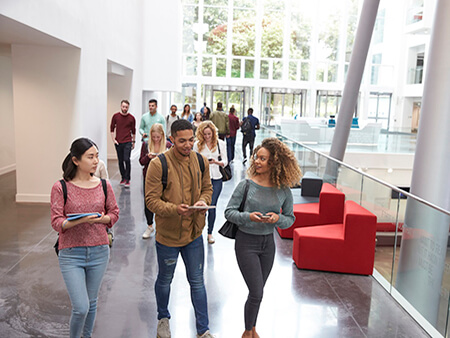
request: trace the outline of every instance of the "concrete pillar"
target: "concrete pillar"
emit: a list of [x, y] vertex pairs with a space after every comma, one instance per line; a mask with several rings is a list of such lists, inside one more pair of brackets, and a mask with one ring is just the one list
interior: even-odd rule
[[[346, 80], [341, 104], [339, 109], [337, 122], [330, 152], [330, 156], [342, 161], [344, 156], [350, 131], [353, 114], [356, 105], [367, 56], [379, 5], [379, 0], [365, 0], [362, 9], [357, 30]], [[337, 167], [331, 162], [327, 162], [326, 179], [333, 181], [337, 176]]]
[[[431, 36], [429, 51], [425, 56], [428, 60], [425, 76], [423, 98], [410, 192], [446, 210], [450, 210], [450, 177], [449, 173], [450, 161], [450, 65], [447, 58], [450, 53], [450, 20], [448, 20], [450, 11], [450, 2], [446, 0], [437, 0]], [[412, 199], [408, 199], [396, 284], [398, 290], [432, 325], [436, 325], [438, 317], [441, 287], [445, 264], [449, 231], [450, 217]], [[449, 302], [447, 297], [444, 302]]]

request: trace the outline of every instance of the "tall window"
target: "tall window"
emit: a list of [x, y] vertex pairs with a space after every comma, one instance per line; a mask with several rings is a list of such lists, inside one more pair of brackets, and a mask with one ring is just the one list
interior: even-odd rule
[[378, 11], [375, 23], [373, 35], [373, 43], [375, 44], [382, 43], [383, 41], [384, 36], [385, 18], [385, 13], [386, 9], [384, 8]]

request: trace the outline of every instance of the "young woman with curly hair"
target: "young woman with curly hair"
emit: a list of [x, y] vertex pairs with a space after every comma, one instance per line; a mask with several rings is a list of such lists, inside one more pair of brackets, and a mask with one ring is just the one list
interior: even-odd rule
[[[222, 190], [222, 174], [220, 173], [219, 166], [225, 167], [228, 162], [227, 156], [226, 143], [218, 138], [217, 128], [212, 121], [203, 121], [197, 129], [196, 134], [197, 141], [194, 144], [193, 149], [208, 158], [211, 181], [213, 187], [213, 191], [211, 203], [211, 206], [215, 206]], [[208, 244], [214, 244], [215, 240], [212, 234], [213, 229], [216, 217], [216, 209], [210, 209], [208, 212]]]
[[[266, 138], [254, 151], [248, 171], [249, 179], [241, 181], [234, 191], [225, 211], [226, 219], [238, 225], [238, 229], [235, 241], [235, 251], [238, 264], [245, 281], [249, 290], [249, 294], [244, 309], [245, 330], [242, 337], [259, 337], [255, 329], [259, 309], [263, 294], [263, 289], [273, 265], [275, 254], [275, 245], [273, 235], [275, 226], [284, 229], [290, 227], [295, 221], [293, 210], [293, 199], [290, 188], [300, 181], [302, 174], [293, 152], [283, 143], [275, 138]], [[238, 210], [243, 198], [245, 187], [249, 183], [246, 201], [243, 213]]]

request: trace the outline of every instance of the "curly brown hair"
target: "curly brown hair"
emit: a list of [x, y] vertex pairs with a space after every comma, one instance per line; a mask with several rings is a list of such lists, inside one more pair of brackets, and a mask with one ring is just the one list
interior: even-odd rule
[[291, 187], [296, 185], [300, 182], [302, 175], [300, 168], [293, 152], [282, 142], [276, 138], [272, 137], [263, 140], [261, 144], [256, 147], [250, 160], [250, 166], [247, 171], [249, 176], [253, 177], [257, 175], [253, 156], [257, 153], [259, 149], [264, 148], [270, 152], [269, 165], [271, 166], [270, 179], [278, 188], [285, 187]]
[[201, 152], [205, 146], [206, 142], [204, 138], [204, 130], [208, 128], [212, 131], [212, 137], [211, 141], [214, 146], [214, 147], [210, 150], [214, 152], [216, 150], [218, 143], [218, 136], [217, 129], [213, 122], [209, 120], [207, 121], [203, 121], [198, 127], [196, 131], [196, 137], [198, 141], [198, 151]]

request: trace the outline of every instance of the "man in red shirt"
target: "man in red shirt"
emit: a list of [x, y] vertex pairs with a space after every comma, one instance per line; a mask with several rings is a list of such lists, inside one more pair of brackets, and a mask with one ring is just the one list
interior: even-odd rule
[[113, 115], [110, 128], [111, 136], [116, 148], [121, 176], [121, 180], [120, 185], [124, 186], [128, 188], [130, 187], [131, 161], [130, 162], [131, 151], [134, 147], [136, 130], [135, 125], [135, 120], [134, 116], [128, 113], [129, 103], [127, 100], [121, 100], [121, 111]]
[[230, 132], [226, 139], [227, 147], [227, 154], [229, 163], [234, 160], [235, 154], [235, 146], [237, 130], [238, 130], [240, 126], [240, 122], [238, 117], [235, 116], [235, 108], [231, 106], [228, 117], [229, 119], [229, 128]]

